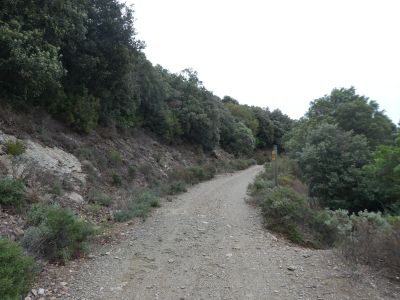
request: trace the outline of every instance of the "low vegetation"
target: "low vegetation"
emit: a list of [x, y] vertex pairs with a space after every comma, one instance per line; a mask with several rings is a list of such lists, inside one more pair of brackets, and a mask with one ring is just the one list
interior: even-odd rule
[[32, 286], [37, 270], [34, 260], [31, 257], [24, 255], [22, 247], [15, 242], [0, 238], [0, 291], [1, 299], [22, 299], [28, 293]]
[[28, 213], [27, 220], [28, 228], [25, 233], [22, 242], [23, 246], [31, 253], [37, 256], [45, 258], [52, 262], [63, 262], [81, 256], [87, 252], [87, 242], [90, 236], [94, 233], [91, 225], [75, 216], [70, 210], [54, 205], [36, 204], [31, 207]]
[[137, 217], [144, 219], [146, 219], [152, 209], [160, 206], [160, 200], [158, 196], [154, 192], [150, 191], [145, 191], [140, 193], [129, 201], [126, 208], [118, 211], [114, 213], [114, 220], [118, 222], [124, 222]]
[[16, 209], [20, 209], [24, 206], [26, 202], [26, 198], [25, 196], [26, 192], [26, 188], [23, 182], [19, 180], [14, 179], [10, 177], [4, 177], [0, 179], [0, 205], [6, 208]]
[[[248, 188], [250, 194], [257, 205], [261, 206], [266, 228], [286, 235], [292, 241], [307, 246], [318, 248], [338, 247], [345, 258], [353, 262], [365, 263], [389, 270], [398, 274], [400, 270], [400, 257], [398, 250], [400, 243], [400, 217], [375, 212], [361, 211], [352, 213], [344, 209], [333, 210], [323, 207], [317, 199], [308, 196], [304, 189], [298, 189], [298, 181], [293, 174], [282, 173], [277, 180], [281, 185], [275, 186], [271, 179], [271, 166], [266, 164], [266, 171], [256, 177], [255, 181]], [[287, 158], [283, 158], [283, 165], [288, 165]]]
[[8, 155], [11, 155], [15, 157], [18, 156], [22, 155], [25, 151], [26, 149], [24, 144], [18, 141], [7, 141], [5, 144], [5, 150]]

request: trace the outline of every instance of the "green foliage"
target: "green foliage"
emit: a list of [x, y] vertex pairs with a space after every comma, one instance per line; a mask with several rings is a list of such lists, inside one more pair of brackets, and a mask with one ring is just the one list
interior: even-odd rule
[[128, 176], [130, 179], [134, 179], [136, 176], [137, 170], [135, 166], [129, 166], [128, 169]]
[[317, 121], [327, 121], [338, 125], [343, 130], [348, 131], [352, 131], [356, 134], [364, 135], [367, 139], [370, 145], [374, 147], [380, 144], [389, 143], [392, 141], [395, 127], [389, 118], [383, 112], [379, 110], [379, 105], [374, 101], [369, 100], [366, 96], [357, 95], [354, 87], [347, 89], [344, 88], [332, 90], [331, 94], [323, 97], [312, 102], [307, 115], [309, 119], [313, 119]]
[[254, 150], [255, 146], [255, 139], [250, 129], [246, 127], [243, 123], [239, 122], [234, 125], [230, 134], [230, 141], [224, 141], [224, 148], [228, 151], [237, 155], [242, 154], [250, 154]]
[[109, 153], [109, 159], [112, 166], [117, 166], [121, 165], [121, 164], [123, 160], [121, 155], [118, 151], [114, 150], [111, 150]]
[[184, 182], [180, 181], [176, 182], [171, 183], [168, 189], [168, 194], [170, 195], [174, 195], [186, 192], [187, 191], [186, 184]]
[[25, 185], [20, 181], [9, 177], [5, 177], [0, 179], [0, 205], [4, 205], [6, 207], [16, 208], [18, 209], [22, 207], [25, 203], [26, 199], [25, 198], [25, 194], [26, 190]]
[[208, 180], [213, 178], [216, 174], [216, 170], [213, 166], [209, 165], [205, 165], [203, 166], [200, 165], [196, 166], [191, 166], [193, 167], [184, 168], [176, 170], [170, 174], [170, 179], [178, 181], [182, 181], [190, 185], [198, 183], [202, 181]]
[[352, 229], [352, 223], [347, 210], [338, 209], [334, 211], [327, 209], [323, 210], [313, 210], [312, 216], [309, 225], [314, 231], [314, 236], [317, 245], [325, 245], [332, 246], [336, 245], [343, 244], [345, 240], [350, 233]]
[[57, 261], [64, 262], [70, 259], [78, 257], [86, 252], [86, 243], [88, 239], [93, 233], [92, 227], [86, 222], [78, 218], [69, 210], [54, 205], [50, 206], [42, 204], [35, 204], [28, 213], [27, 223], [30, 227], [26, 231], [22, 241], [23, 245], [32, 253], [36, 255], [41, 256], [51, 261]]
[[259, 193], [269, 192], [274, 187], [274, 183], [271, 181], [264, 178], [260, 175], [258, 175], [253, 183], [248, 186], [248, 192], [249, 192], [251, 196], [255, 197], [259, 195]]
[[247, 169], [248, 168], [253, 165], [256, 165], [257, 163], [258, 162], [254, 159], [238, 159], [230, 161], [229, 166], [230, 164], [230, 169], [234, 171], [243, 170]]
[[158, 196], [154, 193], [150, 191], [144, 191], [132, 199], [128, 204], [127, 208], [123, 210], [118, 211], [114, 213], [114, 220], [118, 222], [124, 222], [131, 219], [138, 217], [143, 219], [146, 219], [152, 208], [160, 207], [160, 201]]
[[62, 184], [59, 180], [55, 179], [51, 187], [50, 192], [54, 195], [60, 196], [62, 195], [64, 191], [63, 190]]
[[111, 197], [98, 192], [92, 191], [90, 192], [89, 193], [89, 202], [92, 203], [102, 206], [108, 207], [112, 204], [113, 200]]
[[150, 129], [169, 143], [178, 143], [182, 140], [201, 145], [207, 152], [221, 144], [226, 150], [236, 154], [250, 154], [255, 146], [265, 147], [278, 139], [287, 128], [283, 125], [284, 118], [266, 110], [241, 105], [235, 100], [227, 96], [222, 100], [204, 87], [196, 71], [187, 68], [178, 74], [172, 74], [160, 66], [153, 66], [142, 51], [145, 44], [135, 38], [133, 9], [117, 0], [81, 0], [59, 1], [5, 0], [0, 3], [0, 17], [1, 21], [0, 40], [2, 47], [0, 54], [0, 101], [8, 103], [16, 109], [24, 108], [28, 110], [37, 106], [46, 110], [79, 132], [88, 133], [100, 125], [128, 128], [142, 126]]
[[252, 134], [256, 134], [258, 130], [259, 126], [259, 122], [258, 120], [254, 115], [250, 107], [245, 105], [241, 105], [230, 102], [225, 102], [225, 105], [234, 117], [241, 123], [251, 130]]
[[364, 167], [363, 173], [364, 175], [364, 179], [365, 189], [369, 191], [370, 199], [369, 206], [373, 209], [386, 209], [399, 214], [400, 212], [400, 137], [398, 137], [393, 145], [382, 145], [378, 147], [373, 156], [372, 162]]
[[334, 209], [341, 208], [348, 209], [356, 211], [364, 207], [363, 200], [363, 196], [359, 191], [359, 183], [361, 176], [361, 169], [368, 161], [370, 154], [366, 139], [359, 135], [355, 135], [350, 132], [346, 132], [333, 125], [322, 123], [307, 134], [302, 151], [298, 155], [298, 161], [305, 179], [309, 186], [310, 194], [320, 199], [323, 205]]
[[115, 186], [122, 186], [123, 180], [121, 176], [115, 173], [112, 174], [112, 179], [111, 183]]
[[[16, 16], [16, 18], [2, 23], [0, 29], [0, 43], [2, 46], [0, 53], [0, 80], [2, 84], [0, 88], [0, 98], [5, 99], [14, 105], [35, 104], [40, 101], [47, 89], [54, 89], [59, 87], [61, 77], [65, 71], [60, 61], [57, 47], [45, 41], [43, 29], [35, 28], [26, 29], [21, 19]], [[8, 12], [3, 8], [10, 5], [6, 1], [0, 7], [2, 14]]]
[[269, 177], [268, 171], [257, 176], [254, 183], [250, 184], [248, 190], [250, 194], [257, 204], [261, 206], [267, 227], [278, 232], [286, 234], [290, 240], [298, 243], [311, 245], [315, 247], [322, 247], [332, 246], [343, 242], [350, 232], [352, 228], [352, 223], [347, 210], [338, 210], [334, 211], [327, 209], [312, 208], [310, 199], [306, 196], [297, 192], [289, 186], [282, 186], [274, 187], [274, 183], [267, 178]]
[[24, 255], [21, 247], [15, 242], [0, 238], [0, 294], [3, 299], [15, 300], [24, 298], [31, 288], [35, 277], [37, 273], [37, 268], [32, 258]]
[[10, 140], [5, 143], [5, 150], [8, 155], [11, 155], [15, 157], [18, 156], [22, 155], [25, 152], [26, 148], [24, 144], [18, 141], [13, 142], [13, 141]]
[[58, 101], [54, 102], [50, 108], [56, 115], [60, 115], [63, 120], [70, 126], [76, 130], [85, 133], [89, 133], [93, 129], [97, 127], [99, 116], [99, 112], [100, 104], [99, 99], [88, 93], [87, 89], [83, 89], [83, 92], [79, 94], [71, 94], [67, 96], [63, 95], [59, 97]]
[[276, 231], [287, 234], [290, 239], [296, 242], [300, 242], [305, 238], [301, 232], [301, 227], [307, 226], [304, 224], [310, 216], [311, 211], [308, 205], [307, 198], [295, 192], [291, 189], [286, 187], [277, 187], [272, 189], [270, 193], [266, 194], [262, 203], [261, 204], [267, 227]]

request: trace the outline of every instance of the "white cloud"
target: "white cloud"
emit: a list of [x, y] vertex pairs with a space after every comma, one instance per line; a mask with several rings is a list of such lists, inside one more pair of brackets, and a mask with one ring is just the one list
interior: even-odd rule
[[130, 0], [134, 5], [138, 36], [148, 44], [145, 53], [154, 64], [160, 64], [175, 73], [189, 66], [197, 70], [206, 87], [219, 96], [230, 95], [243, 103], [279, 109], [297, 119], [304, 114], [310, 101], [329, 93], [335, 87], [355, 86], [358, 92], [378, 101], [380, 105], [396, 123], [400, 120], [400, 41], [398, 37], [400, 2], [385, 0], [376, 1], [360, 0], [277, 0], [273, 1], [259, 0], [236, 1], [232, 0]]

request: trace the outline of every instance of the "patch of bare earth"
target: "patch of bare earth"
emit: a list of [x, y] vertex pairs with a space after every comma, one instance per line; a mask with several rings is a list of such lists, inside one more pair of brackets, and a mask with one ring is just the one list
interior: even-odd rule
[[368, 272], [354, 276], [354, 271], [345, 266], [332, 251], [305, 249], [287, 242], [284, 238], [276, 237], [263, 228], [260, 212], [244, 202], [247, 186], [263, 168], [257, 166], [238, 173], [220, 176], [213, 180], [194, 186], [186, 193], [169, 202], [165, 201], [162, 208], [155, 211], [146, 222], [124, 228], [122, 242], [99, 248], [91, 259], [81, 260], [65, 267], [67, 276], [60, 281], [54, 280], [54, 288], [59, 290], [52, 296], [66, 299], [245, 299], [400, 299], [400, 290], [389, 282]]

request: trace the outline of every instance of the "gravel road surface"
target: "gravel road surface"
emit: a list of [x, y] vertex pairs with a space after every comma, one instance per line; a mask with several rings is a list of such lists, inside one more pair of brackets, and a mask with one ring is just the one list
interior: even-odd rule
[[70, 295], [69, 299], [253, 299], [393, 299], [400, 295], [386, 289], [371, 275], [354, 276], [354, 270], [349, 270], [331, 251], [307, 249], [289, 243], [284, 238], [270, 233], [263, 228], [260, 211], [245, 202], [247, 186], [262, 169], [260, 165], [232, 174], [218, 176], [213, 180], [194, 186], [186, 193], [179, 196], [171, 202], [165, 201], [160, 209], [155, 210], [149, 219], [138, 225], [126, 227], [125, 238], [121, 243], [95, 250], [95, 258], [83, 261], [78, 273], [67, 283]]

